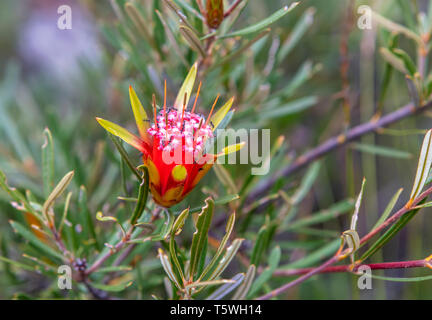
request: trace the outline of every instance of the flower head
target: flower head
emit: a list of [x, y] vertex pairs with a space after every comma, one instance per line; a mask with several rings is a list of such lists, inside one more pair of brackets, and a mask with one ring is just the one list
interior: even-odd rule
[[194, 64], [188, 74], [182, 86], [172, 107], [166, 107], [166, 86], [165, 84], [164, 105], [158, 113], [154, 96], [153, 97], [153, 123], [151, 123], [141, 103], [132, 87], [129, 88], [130, 100], [139, 133], [138, 137], [125, 129], [109, 121], [99, 118], [95, 119], [109, 132], [119, 137], [143, 153], [143, 164], [149, 169], [150, 183], [150, 190], [156, 203], [165, 207], [169, 207], [183, 200], [209, 170], [218, 156], [225, 155], [238, 150], [244, 145], [242, 143], [224, 148], [220, 154], [213, 154], [206, 152], [206, 145], [214, 136], [214, 131], [231, 108], [234, 99], [232, 98], [217, 112], [212, 116], [218, 97], [217, 97], [207, 118], [194, 112], [199, 94], [201, 83], [199, 85], [194, 104], [191, 110], [187, 109], [197, 72], [197, 65]]

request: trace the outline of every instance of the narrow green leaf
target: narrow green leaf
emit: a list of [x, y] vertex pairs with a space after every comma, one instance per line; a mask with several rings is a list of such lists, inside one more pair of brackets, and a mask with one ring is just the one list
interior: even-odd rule
[[154, 241], [161, 241], [166, 239], [170, 233], [172, 229], [174, 222], [174, 216], [172, 212], [168, 210], [163, 210], [163, 211], [165, 215], [165, 219], [163, 223], [163, 225], [161, 229], [158, 233], [151, 236], [151, 240]]
[[431, 276], [411, 277], [388, 277], [375, 275], [371, 275], [371, 277], [375, 279], [388, 281], [397, 282], [419, 282], [423, 281], [432, 280], [432, 274]]
[[333, 205], [329, 208], [316, 213], [311, 214], [311, 216], [306, 218], [300, 219], [289, 225], [288, 224], [287, 230], [291, 230], [311, 225], [325, 222], [331, 219], [334, 219], [342, 214], [347, 213], [354, 208], [354, 203], [353, 199], [349, 199], [340, 202]]
[[251, 264], [255, 265], [259, 265], [260, 260], [263, 253], [266, 247], [268, 238], [269, 236], [269, 229], [267, 225], [263, 225], [260, 229], [258, 233], [256, 241], [254, 247], [252, 251], [251, 260], [250, 259]]
[[253, 264], [249, 266], [249, 267], [244, 280], [240, 286], [233, 295], [232, 300], [244, 300], [252, 284], [255, 277], [256, 272], [256, 268]]
[[171, 281], [175, 284], [178, 289], [182, 289], [182, 287], [178, 281], [173, 271], [173, 268], [171, 263], [168, 257], [160, 247], [159, 250], [159, 257], [162, 265], [166, 273]]
[[60, 197], [67, 187], [71, 181], [74, 175], [74, 171], [70, 171], [65, 175], [50, 194], [43, 205], [43, 209], [42, 211], [44, 215], [44, 217], [48, 220], [49, 215], [50, 213], [49, 211], [54, 204], [55, 200], [59, 197]]
[[385, 28], [392, 32], [395, 32], [403, 34], [417, 42], [420, 46], [422, 43], [421, 37], [417, 34], [404, 26], [394, 22], [388, 19], [373, 11], [372, 14], [374, 19], [381, 25]]
[[241, 245], [244, 240], [245, 239], [235, 239], [232, 243], [226, 250], [226, 251], [224, 255], [216, 267], [211, 273], [208, 279], [208, 280], [212, 280], [218, 277], [226, 268], [234, 257]]
[[50, 257], [58, 259], [62, 262], [64, 258], [62, 254], [49, 246], [45, 244], [40, 240], [29, 230], [17, 221], [9, 221], [14, 231], [25, 239], [36, 248]]
[[277, 21], [283, 17], [295, 8], [300, 2], [293, 2], [290, 6], [286, 6], [273, 13], [273, 14], [257, 23], [253, 25], [240, 30], [235, 31], [231, 33], [223, 35], [219, 38], [225, 38], [239, 36], [243, 36], [261, 31]]
[[134, 211], [132, 214], [130, 221], [131, 225], [135, 225], [142, 215], [146, 206], [148, 197], [149, 189], [149, 172], [147, 167], [143, 166], [140, 168], [144, 171], [143, 172], [142, 180], [139, 187], [138, 198]]
[[303, 36], [313, 23], [315, 11], [315, 8], [311, 7], [306, 10], [304, 14], [300, 18], [298, 22], [297, 22], [285, 41], [282, 44], [277, 57], [278, 62], [282, 62], [288, 55], [292, 50], [298, 43]]
[[421, 193], [429, 173], [431, 167], [432, 161], [432, 147], [431, 143], [432, 139], [432, 129], [426, 133], [424, 138], [421, 150], [414, 183], [410, 197], [409, 204]]
[[208, 233], [212, 219], [213, 215], [214, 207], [214, 203], [213, 199], [209, 197], [205, 201], [205, 205], [202, 209], [198, 217], [196, 224], [196, 230], [193, 236], [191, 248], [189, 274], [190, 279], [195, 279], [199, 278], [199, 275], [194, 275], [197, 270], [199, 261], [201, 260], [201, 256], [207, 254], [203, 250], [208, 237]]
[[388, 204], [378, 220], [371, 230], [373, 230], [383, 223], [388, 217], [392, 211], [398, 200], [403, 190], [403, 188], [400, 188], [392, 198]]
[[33, 266], [25, 264], [22, 263], [14, 260], [12, 260], [6, 257], [0, 256], [0, 261], [2, 261], [9, 264], [21, 269], [34, 272], [38, 270]]
[[43, 133], [44, 135], [44, 143], [42, 146], [42, 167], [43, 185], [44, 195], [46, 199], [54, 186], [54, 148], [52, 135], [49, 129], [46, 127]]
[[402, 159], [408, 159], [412, 158], [412, 154], [411, 153], [395, 149], [381, 146], [366, 144], [357, 143], [353, 144], [353, 149], [363, 152], [364, 152], [380, 156]]
[[262, 111], [261, 118], [266, 120], [271, 119], [283, 117], [301, 112], [315, 105], [318, 101], [317, 97], [313, 96], [310, 96], [291, 101], [276, 108], [267, 108]]
[[209, 296], [205, 299], [208, 300], [219, 300], [223, 298], [231, 292], [237, 287], [241, 284], [245, 276], [243, 273], [239, 273], [234, 276], [234, 277], [230, 279], [233, 280], [233, 283], [229, 283], [222, 286], [216, 290]]
[[133, 281], [126, 281], [128, 282], [113, 285], [109, 285], [96, 283], [91, 283], [90, 285], [95, 288], [101, 290], [109, 292], [120, 292], [124, 290], [132, 285]]
[[204, 58], [206, 57], [206, 52], [202, 44], [201, 45], [201, 41], [190, 28], [186, 26], [181, 24], [179, 27], [180, 32], [184, 38], [193, 50], [197, 52]]
[[133, 268], [130, 266], [121, 265], [119, 266], [113, 266], [103, 267], [96, 270], [95, 273], [103, 273], [118, 272], [131, 271]]
[[270, 253], [268, 265], [263, 271], [257, 278], [254, 282], [247, 296], [248, 299], [252, 298], [271, 277], [272, 277], [273, 273], [278, 266], [280, 261], [281, 255], [281, 250], [279, 246], [276, 246]]
[[363, 261], [371, 256], [377, 252], [381, 248], [399, 232], [417, 213], [421, 209], [415, 209], [406, 213], [386, 231], [376, 242], [372, 244], [366, 252], [361, 256], [360, 260]]
[[235, 213], [236, 212], [232, 213], [228, 220], [225, 230], [225, 234], [221, 241], [217, 250], [215, 254], [198, 279], [202, 279], [214, 268], [223, 252], [225, 248], [227, 242], [231, 234], [234, 227], [235, 221]]

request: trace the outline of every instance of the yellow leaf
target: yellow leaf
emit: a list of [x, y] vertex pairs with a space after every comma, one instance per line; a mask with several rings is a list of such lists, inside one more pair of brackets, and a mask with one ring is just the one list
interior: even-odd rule
[[181, 112], [183, 108], [184, 98], [185, 93], [187, 93], [185, 106], [187, 107], [192, 91], [194, 85], [197, 72], [197, 63], [194, 63], [184, 81], [178, 93], [177, 97], [175, 101], [174, 106], [177, 110]]
[[149, 139], [148, 135], [147, 130], [149, 127], [149, 120], [147, 115], [143, 107], [132, 86], [129, 86], [129, 92], [130, 100], [135, 119], [141, 138], [148, 143], [149, 143]]
[[226, 155], [230, 154], [234, 152], [236, 152], [243, 148], [245, 144], [245, 142], [242, 142], [237, 144], [228, 146], [224, 148], [223, 148], [221, 152], [217, 154], [217, 157]]
[[96, 117], [96, 119], [103, 128], [112, 134], [120, 138], [135, 148], [143, 152], [145, 151], [143, 144], [141, 139], [127, 130], [116, 124], [107, 120], [100, 118]]
[[210, 120], [213, 124], [213, 130], [215, 130], [226, 115], [229, 111], [233, 103], [234, 99], [234, 97], [233, 97], [225, 103], [212, 117]]

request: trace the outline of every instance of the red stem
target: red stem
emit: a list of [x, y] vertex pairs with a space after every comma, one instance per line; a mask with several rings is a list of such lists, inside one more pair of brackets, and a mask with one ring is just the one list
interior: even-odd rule
[[[425, 260], [413, 260], [411, 261], [387, 262], [383, 263], [367, 264], [363, 264], [369, 267], [373, 270], [395, 269], [406, 268], [411, 268], [426, 267], [426, 263]], [[305, 274], [313, 270], [315, 268], [300, 268], [302, 269], [281, 270], [277, 270], [272, 274], [275, 276], [289, 276], [300, 275]], [[343, 265], [339, 266], [332, 266], [322, 269], [320, 273], [325, 273], [346, 272], [350, 271], [350, 265]], [[357, 266], [353, 271], [355, 272], [359, 266]]]
[[[257, 298], [257, 300], [263, 300], [272, 298], [299, 284], [304, 281], [316, 274], [321, 272], [337, 262], [348, 256], [349, 249], [345, 249], [342, 253], [340, 248], [336, 254], [328, 260], [321, 265], [317, 267], [306, 270], [304, 274], [298, 278], [262, 296]], [[360, 243], [363, 244], [389, 225], [397, 220], [401, 217], [406, 213], [410, 211], [421, 201], [432, 193], [432, 186], [428, 189], [420, 194], [417, 198], [410, 202], [410, 206], [406, 205], [400, 209], [394, 214], [379, 226], [370, 232], [362, 238], [361, 237]], [[430, 266], [424, 261], [422, 266]]]

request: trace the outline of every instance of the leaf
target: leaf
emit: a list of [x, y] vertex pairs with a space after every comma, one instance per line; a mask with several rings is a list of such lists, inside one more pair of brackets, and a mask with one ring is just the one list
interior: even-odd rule
[[392, 211], [399, 198], [399, 197], [403, 190], [403, 188], [400, 188], [392, 198], [388, 204], [378, 220], [371, 230], [373, 230], [375, 229], [385, 221]]
[[52, 206], [53, 206], [56, 199], [61, 196], [71, 181], [74, 175], [74, 171], [70, 171], [63, 177], [54, 189], [50, 194], [44, 203], [42, 211], [45, 218], [49, 221], [49, 211]]
[[216, 68], [224, 65], [240, 57], [244, 56], [244, 53], [256, 43], [270, 33], [270, 28], [269, 28], [260, 32], [260, 33], [250, 40], [244, 42], [239, 48], [232, 52], [216, 63], [211, 66], [208, 70], [212, 70]]
[[234, 153], [238, 151], [244, 147], [245, 143], [246, 142], [242, 142], [234, 145], [230, 145], [226, 147], [223, 148], [220, 153], [217, 154], [217, 157], [229, 155], [229, 154]]
[[212, 116], [210, 120], [214, 127], [213, 130], [214, 132], [218, 127], [219, 125], [226, 116], [230, 109], [234, 101], [234, 97], [232, 97]]
[[156, 234], [151, 236], [151, 240], [154, 241], [161, 241], [166, 239], [170, 233], [174, 223], [174, 215], [168, 210], [163, 210], [163, 213], [164, 211], [166, 217], [162, 227], [160, 231]]
[[[85, 187], [81, 185], [78, 200], [78, 205], [80, 210], [80, 214], [79, 219], [81, 220], [81, 224], [85, 229], [88, 235], [94, 242], [95, 246], [99, 251], [102, 245], [99, 243], [94, 224], [92, 217], [92, 215], [89, 210], [88, 207], [87, 191]], [[124, 231], [120, 223], [119, 224], [123, 232]]]
[[251, 288], [247, 296], [248, 298], [249, 299], [254, 296], [265, 283], [272, 277], [273, 273], [276, 269], [279, 264], [281, 256], [281, 250], [279, 246], [276, 246], [270, 253], [268, 265], [253, 283]]
[[29, 241], [32, 245], [40, 251], [51, 257], [58, 259], [62, 262], [64, 258], [63, 255], [54, 249], [40, 241], [32, 232], [18, 222], [16, 221], [9, 221], [14, 231], [25, 239]]
[[406, 69], [411, 76], [414, 77], [417, 72], [417, 69], [414, 63], [410, 57], [406, 52], [401, 49], [397, 48], [393, 48], [395, 49], [392, 49], [392, 53], [402, 60]]
[[256, 241], [253, 249], [252, 252], [250, 263], [254, 265], [259, 265], [260, 260], [263, 253], [266, 247], [268, 242], [269, 232], [269, 228], [266, 224], [260, 228], [260, 229], [258, 233]]
[[156, 13], [160, 20], [162, 24], [168, 39], [175, 52], [175, 53], [185, 66], [189, 66], [178, 44], [172, 31], [166, 22], [159, 10], [155, 10]]
[[149, 189], [149, 172], [147, 167], [142, 165], [141, 169], [145, 172], [143, 174], [141, 183], [139, 187], [138, 200], [136, 204], [135, 208], [130, 220], [131, 225], [135, 225], [142, 215], [146, 206], [148, 197]]
[[46, 127], [43, 133], [44, 135], [44, 143], [42, 146], [42, 169], [43, 183], [44, 197], [47, 198], [52, 189], [54, 185], [54, 148], [52, 135], [49, 129]]
[[131, 105], [136, 123], [139, 132], [142, 139], [148, 143], [150, 142], [147, 131], [149, 127], [149, 123], [148, 122], [149, 120], [146, 112], [143, 107], [132, 86], [129, 86], [129, 94]]
[[382, 47], [379, 51], [383, 58], [391, 65], [396, 69], [403, 73], [404, 74], [408, 74], [408, 70], [407, 70], [403, 61], [396, 55], [390, 50], [387, 48]]
[[116, 272], [131, 271], [133, 268], [130, 266], [121, 265], [119, 266], [113, 266], [103, 267], [96, 270], [95, 273], [105, 273]]
[[301, 112], [315, 105], [318, 101], [317, 97], [313, 96], [310, 96], [291, 101], [276, 108], [271, 109], [267, 108], [262, 111], [261, 118], [266, 120], [271, 119], [283, 117]]
[[183, 109], [184, 97], [186, 93], [185, 109], [186, 108], [187, 108], [188, 103], [191, 96], [195, 81], [195, 80], [197, 73], [197, 63], [194, 63], [187, 75], [179, 91], [175, 101], [174, 106], [177, 110], [182, 111]]
[[213, 167], [215, 173], [217, 177], [220, 181], [228, 190], [229, 191], [233, 193], [238, 194], [238, 190], [230, 173], [225, 169], [223, 165], [216, 162], [214, 166]]
[[354, 203], [353, 199], [347, 199], [349, 200], [342, 201], [333, 205], [329, 208], [316, 213], [312, 213], [310, 217], [305, 218], [297, 220], [293, 223], [287, 226], [286, 230], [291, 230], [307, 226], [324, 222], [337, 217], [342, 214], [349, 212], [350, 210], [354, 208]]
[[305, 257], [295, 261], [287, 264], [281, 267], [282, 270], [308, 267], [334, 254], [337, 249], [339, 248], [340, 244], [340, 239], [335, 239], [319, 249], [316, 250], [311, 253], [307, 254]]
[[285, 41], [283, 43], [281, 47], [277, 56], [278, 62], [282, 62], [286, 57], [298, 43], [303, 36], [313, 23], [314, 16], [316, 9], [312, 7], [306, 10], [304, 14], [300, 18], [298, 22], [297, 22]]
[[110, 137], [113, 142], [114, 143], [122, 158], [130, 169], [138, 179], [140, 181], [142, 181], [142, 178], [140, 174], [133, 164], [126, 151], [123, 147], [120, 141], [114, 135], [110, 134], [109, 135]]
[[374, 254], [390, 240], [413, 218], [420, 209], [415, 209], [406, 213], [395, 223], [379, 238], [376, 242], [372, 244], [366, 252], [361, 256], [360, 260], [363, 261], [368, 258]]
[[173, 268], [171, 263], [168, 257], [160, 247], [158, 250], [159, 254], [159, 257], [163, 267], [170, 280], [175, 284], [177, 288], [181, 289], [182, 287], [178, 281], [173, 271]]
[[373, 17], [377, 22], [390, 31], [400, 33], [414, 40], [420, 45], [422, 44], [422, 41], [419, 35], [402, 25], [396, 23], [384, 17], [373, 11], [372, 13]]
[[171, 233], [169, 244], [169, 252], [171, 259], [171, 260], [176, 268], [175, 273], [176, 277], [178, 273], [178, 283], [183, 284], [185, 279], [182, 266], [181, 265], [178, 259], [177, 248], [175, 240], [175, 235], [178, 235], [181, 231], [184, 225], [185, 221], [189, 214], [189, 209], [185, 209], [178, 217], [174, 223]]
[[176, 235], [180, 234], [185, 223], [185, 221], [189, 215], [190, 212], [189, 207], [181, 212], [177, 218], [174, 223], [171, 231], [172, 235]]
[[356, 143], [354, 144], [353, 145], [353, 149], [363, 152], [364, 152], [380, 156], [388, 157], [392, 158], [407, 159], [412, 158], [412, 154], [411, 153], [395, 149], [381, 146], [366, 144]]
[[239, 36], [244, 36], [249, 34], [258, 32], [279, 20], [295, 8], [299, 3], [300, 2], [293, 2], [290, 6], [286, 6], [273, 13], [273, 14], [257, 23], [253, 25], [237, 31], [227, 34], [220, 36], [220, 38], [225, 38]]
[[216, 267], [211, 273], [208, 279], [208, 280], [212, 280], [218, 277], [226, 268], [234, 257], [241, 245], [244, 240], [245, 239], [235, 239], [232, 243], [227, 249], [224, 255]]
[[142, 152], [145, 152], [141, 139], [124, 128], [110, 121], [100, 118], [96, 117], [96, 119], [101, 126], [110, 133], [120, 138], [124, 141], [132, 146]]
[[170, 9], [174, 12], [187, 27], [194, 32], [197, 37], [199, 34], [199, 33], [188, 21], [186, 17], [183, 13], [178, 7], [172, 0], [164, 0], [164, 1], [168, 7]]
[[351, 230], [356, 230], [356, 226], [358, 218], [358, 215], [361, 204], [363, 198], [363, 194], [366, 181], [366, 180], [367, 179], [363, 178], [360, 192], [358, 196], [355, 204], [355, 208], [354, 212], [352, 216], [350, 227]]
[[109, 292], [120, 292], [124, 290], [132, 285], [133, 281], [127, 281], [126, 283], [122, 283], [118, 284], [110, 285], [94, 283], [90, 283], [91, 286], [97, 289]]
[[191, 280], [199, 278], [199, 275], [194, 275], [197, 270], [199, 261], [201, 260], [202, 255], [205, 255], [206, 253], [203, 249], [207, 241], [209, 228], [212, 220], [214, 208], [214, 203], [213, 199], [209, 197], [205, 201], [206, 205], [202, 208], [201, 212], [198, 216], [196, 224], [196, 230], [194, 233], [191, 246], [190, 255], [189, 276]]
[[318, 176], [321, 167], [321, 163], [319, 162], [315, 162], [307, 171], [305, 175], [302, 179], [300, 186], [291, 198], [292, 205], [296, 205], [300, 203], [309, 192], [313, 185], [313, 184]]
[[0, 261], [2, 261], [9, 264], [21, 269], [34, 272], [38, 270], [33, 266], [25, 264], [22, 263], [14, 260], [12, 260], [6, 257], [0, 256]]
[[240, 286], [236, 291], [232, 298], [232, 300], [244, 300], [250, 288], [255, 277], [256, 269], [255, 265], [251, 264], [249, 267], [244, 280]]
[[205, 299], [208, 300], [219, 300], [223, 298], [241, 284], [245, 276], [243, 273], [240, 273], [235, 275], [232, 279], [233, 283], [228, 283], [222, 286], [216, 290], [209, 296]]
[[432, 136], [431, 138], [432, 130], [431, 128], [426, 134], [424, 138], [422, 146], [418, 163], [417, 170], [414, 183], [410, 197], [410, 199], [407, 205], [409, 207], [414, 200], [421, 193], [429, 173], [431, 167], [432, 161], [432, 148], [431, 144]]
[[[230, 195], [232, 194], [224, 196], [223, 196], [218, 199], [214, 201], [215, 205], [223, 205], [231, 202], [235, 200], [239, 199], [239, 195], [237, 194]], [[201, 207], [197, 207], [190, 209], [190, 213], [196, 213], [201, 211]]]
[[218, 279], [220, 280], [204, 281], [198, 282], [194, 282], [185, 286], [185, 288], [189, 289], [194, 288], [201, 287], [205, 287], [215, 285], [226, 284], [230, 284], [235, 283], [235, 281], [228, 279]]
[[4, 173], [0, 170], [0, 186], [5, 192], [9, 194], [10, 197], [17, 202], [23, 205], [26, 212], [28, 212], [34, 215], [41, 222], [43, 222], [43, 218], [33, 209], [33, 207], [28, 201], [24, 195], [15, 188], [8, 185], [6, 177]]
[[423, 281], [432, 280], [432, 276], [411, 277], [389, 277], [374, 275], [370, 274], [372, 278], [381, 280], [397, 282], [418, 282]]
[[221, 241], [217, 250], [215, 254], [212, 258], [208, 265], [205, 268], [201, 274], [199, 278], [200, 279], [202, 279], [214, 268], [223, 252], [225, 248], [227, 242], [233, 230], [235, 222], [235, 213], [236, 212], [232, 213], [228, 220], [225, 230], [225, 234]]
[[204, 48], [201, 43], [201, 41], [196, 35], [190, 28], [186, 26], [181, 24], [179, 27], [180, 32], [184, 38], [193, 50], [197, 52], [204, 58], [205, 58], [207, 54], [206, 53]]

